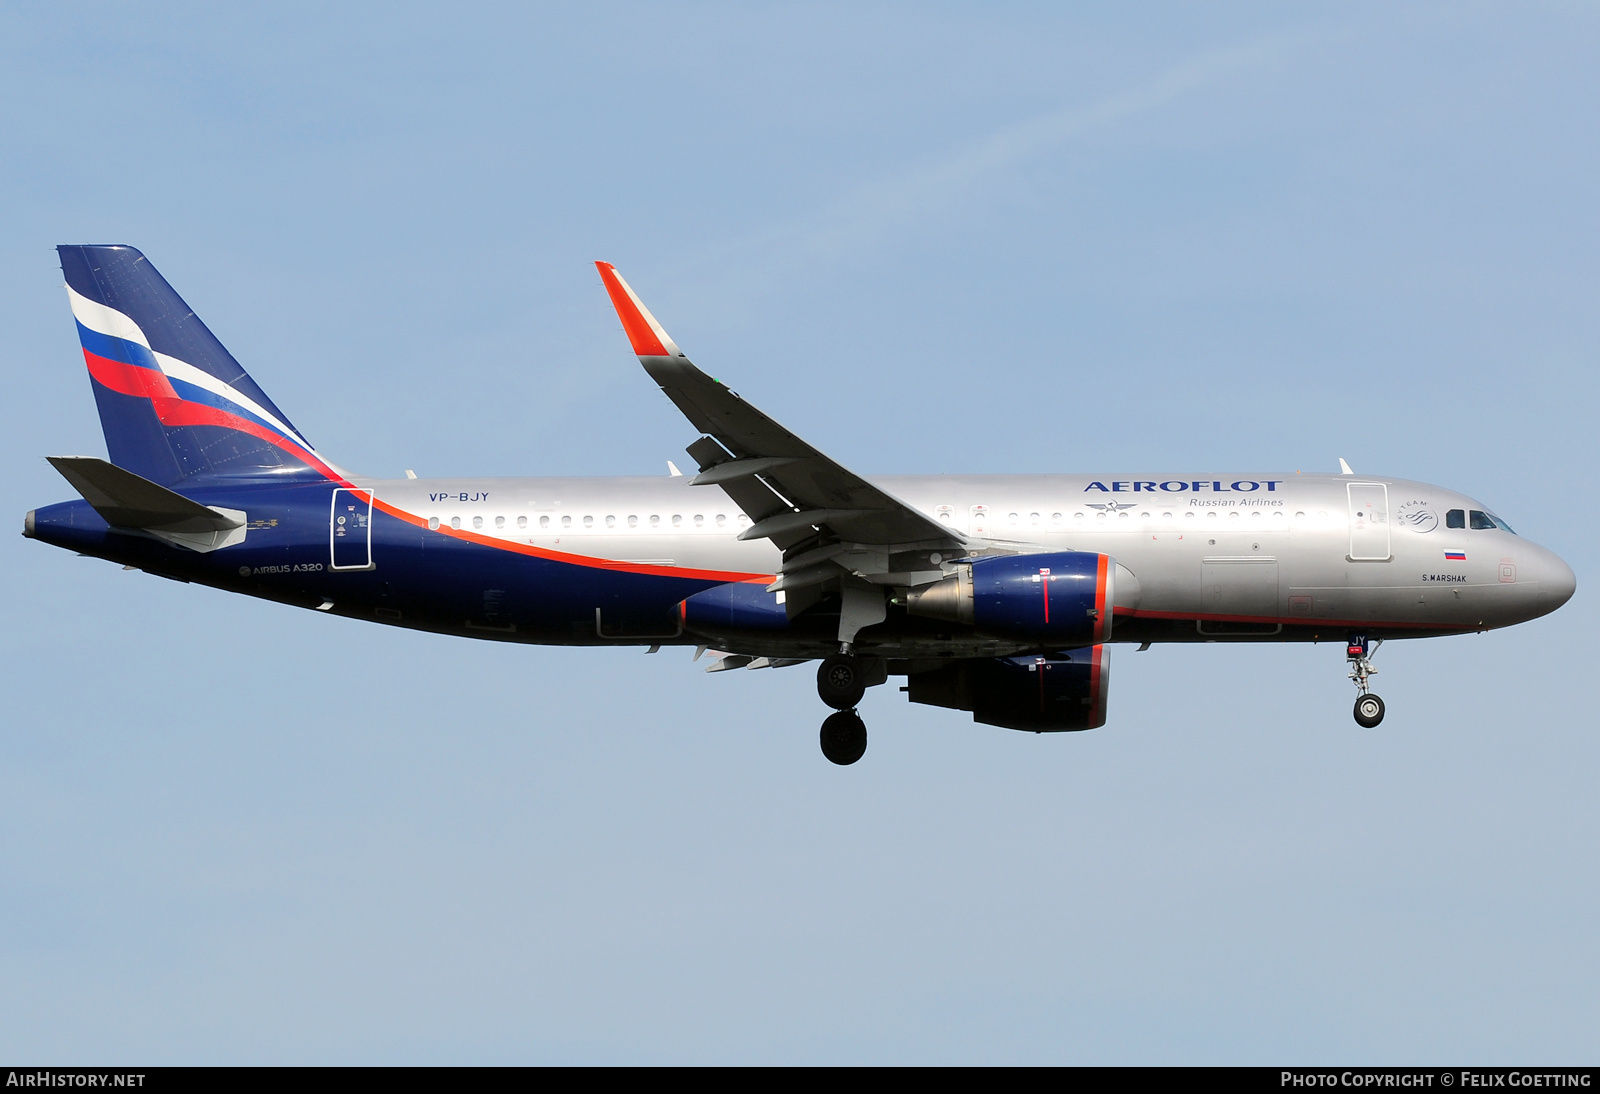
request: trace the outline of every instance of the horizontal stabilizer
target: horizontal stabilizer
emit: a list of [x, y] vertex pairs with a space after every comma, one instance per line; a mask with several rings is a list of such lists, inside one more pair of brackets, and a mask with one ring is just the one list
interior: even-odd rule
[[112, 526], [175, 533], [225, 532], [242, 527], [243, 521], [202, 505], [138, 475], [100, 459], [88, 457], [46, 457], [49, 461], [102, 517]]

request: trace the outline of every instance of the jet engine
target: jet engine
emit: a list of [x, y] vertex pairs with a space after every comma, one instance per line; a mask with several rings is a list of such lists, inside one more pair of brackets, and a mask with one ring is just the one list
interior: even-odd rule
[[960, 565], [956, 572], [937, 583], [908, 593], [905, 607], [909, 614], [966, 624], [987, 635], [1064, 647], [1085, 646], [1110, 639], [1114, 606], [1133, 607], [1138, 599], [1138, 580], [1107, 555], [1083, 552], [1060, 552], [980, 558]]
[[1007, 728], [1040, 732], [1094, 729], [1104, 724], [1109, 683], [1109, 655], [1104, 646], [1098, 645], [1089, 648], [1060, 652], [1047, 656], [962, 660], [931, 671], [909, 674], [906, 691], [911, 702], [971, 711], [976, 722]]

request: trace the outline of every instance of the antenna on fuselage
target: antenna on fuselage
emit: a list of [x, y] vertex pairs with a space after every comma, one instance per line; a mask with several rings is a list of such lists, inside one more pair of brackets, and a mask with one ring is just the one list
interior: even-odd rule
[[1352, 476], [1354, 472], [1344, 458], [1340, 457], [1338, 462], [1341, 470], [1341, 474], [1347, 476]]

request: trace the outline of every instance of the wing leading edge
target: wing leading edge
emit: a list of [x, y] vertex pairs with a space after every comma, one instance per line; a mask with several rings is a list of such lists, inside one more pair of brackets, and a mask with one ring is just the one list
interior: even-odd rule
[[[877, 622], [883, 618], [882, 591], [871, 586], [921, 584], [942, 577], [929, 552], [962, 552], [964, 537], [854, 474], [776, 422], [717, 380], [700, 371], [682, 352], [611, 264], [595, 263], [641, 365], [703, 436], [686, 450], [700, 469], [692, 485], [718, 485], [753, 522], [740, 539], [768, 538], [784, 552], [784, 562], [773, 590], [786, 590], [792, 615], [810, 605], [825, 587], [838, 583], [848, 618], [855, 603]], [[855, 633], [842, 618], [841, 642], [849, 644]], [[810, 589], [813, 595], [796, 597], [794, 592]]]

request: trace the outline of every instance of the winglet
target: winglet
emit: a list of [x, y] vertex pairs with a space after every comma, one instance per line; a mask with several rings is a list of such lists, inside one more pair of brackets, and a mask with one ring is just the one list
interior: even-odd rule
[[602, 280], [623, 325], [635, 353], [641, 357], [653, 356], [658, 357], [681, 356], [681, 352], [661, 326], [611, 264], [604, 262], [595, 262]]
[[1348, 463], [1341, 457], [1339, 459], [1339, 463], [1341, 471], [1341, 475], [1346, 476], [1350, 476], [1354, 474]]

